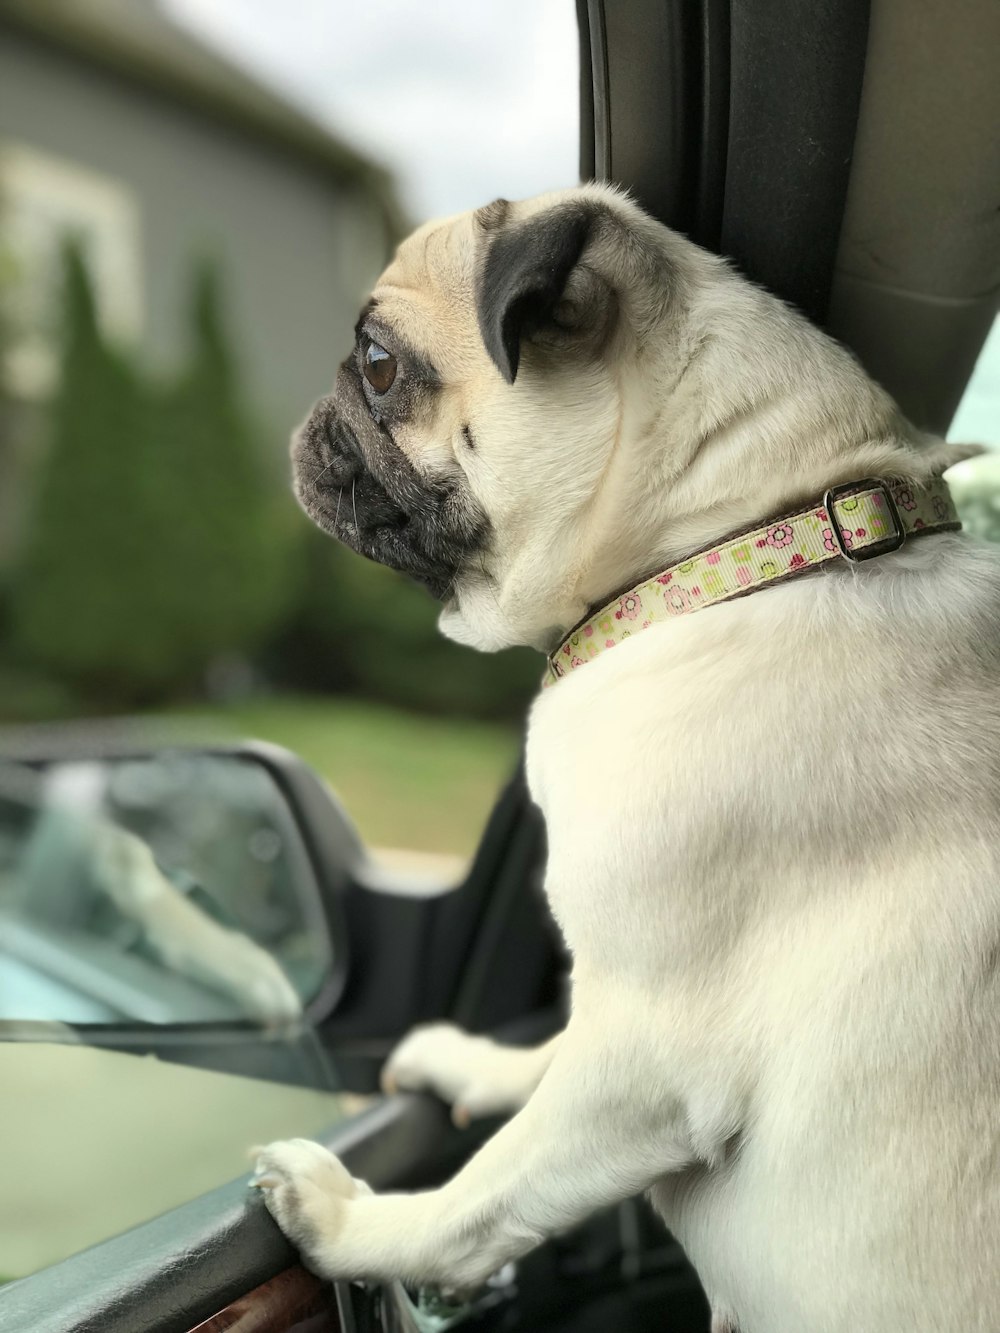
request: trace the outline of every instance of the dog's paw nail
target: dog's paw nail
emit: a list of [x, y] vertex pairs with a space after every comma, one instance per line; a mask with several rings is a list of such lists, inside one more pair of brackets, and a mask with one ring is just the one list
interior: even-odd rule
[[387, 1070], [383, 1070], [380, 1079], [380, 1085], [382, 1092], [386, 1095], [395, 1095], [398, 1091], [398, 1087], [395, 1076]]
[[453, 1122], [456, 1127], [460, 1129], [467, 1129], [471, 1122], [471, 1115], [467, 1107], [457, 1104], [452, 1108], [451, 1117]]

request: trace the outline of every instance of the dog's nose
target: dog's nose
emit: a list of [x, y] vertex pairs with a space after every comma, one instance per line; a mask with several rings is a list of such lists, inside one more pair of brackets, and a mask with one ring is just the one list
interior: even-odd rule
[[359, 443], [351, 430], [339, 415], [325, 404], [319, 409], [322, 414], [320, 437], [322, 441], [322, 451], [325, 455], [323, 471], [317, 481], [324, 489], [339, 489], [356, 481], [364, 470]]
[[356, 459], [339, 454], [334, 454], [315, 478], [314, 484], [319, 491], [340, 490], [355, 483], [362, 474], [362, 468]]

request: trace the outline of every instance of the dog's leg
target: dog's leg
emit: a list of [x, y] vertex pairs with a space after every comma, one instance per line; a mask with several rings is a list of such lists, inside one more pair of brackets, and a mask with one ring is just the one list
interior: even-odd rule
[[474, 1118], [518, 1111], [531, 1096], [552, 1060], [559, 1040], [557, 1036], [539, 1047], [523, 1048], [502, 1045], [486, 1037], [473, 1035], [447, 1022], [417, 1027], [394, 1049], [382, 1072], [382, 1085], [385, 1092], [429, 1090], [451, 1105], [454, 1123], [464, 1127]]
[[314, 1271], [325, 1277], [399, 1279], [462, 1291], [476, 1286], [505, 1263], [603, 1207], [640, 1192], [659, 1177], [695, 1161], [691, 1122], [695, 1117], [664, 1061], [664, 1047], [649, 1029], [582, 1023], [574, 1018], [561, 1039], [550, 1066], [524, 1110], [505, 1125], [449, 1184], [436, 1191], [409, 1195], [366, 1196], [335, 1157], [315, 1143], [297, 1139], [258, 1150], [256, 1179], [275, 1218]]
[[150, 947], [166, 967], [235, 999], [246, 1013], [268, 1024], [291, 1021], [301, 1015], [301, 1001], [278, 963], [267, 951], [242, 932], [222, 926], [184, 896], [160, 870], [148, 845], [135, 835], [101, 819], [79, 824], [88, 846], [96, 883], [119, 910], [139, 924]]

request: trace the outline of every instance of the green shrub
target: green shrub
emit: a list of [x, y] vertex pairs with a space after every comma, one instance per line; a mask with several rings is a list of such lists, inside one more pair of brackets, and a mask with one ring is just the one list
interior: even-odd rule
[[346, 550], [317, 529], [307, 528], [303, 517], [302, 551], [297, 582], [299, 593], [297, 609], [272, 661], [272, 672], [284, 683], [299, 688], [347, 690], [416, 710], [484, 717], [519, 715], [540, 681], [544, 662], [536, 652], [525, 649], [483, 655], [445, 640], [436, 627], [440, 608], [421, 587]]
[[140, 693], [163, 681], [166, 628], [158, 622], [151, 590], [159, 578], [160, 499], [148, 489], [148, 416], [141, 382], [126, 358], [105, 344], [98, 328], [92, 288], [81, 252], [74, 243], [65, 249], [64, 312], [60, 383], [51, 406], [49, 450], [39, 480], [26, 545], [15, 568], [10, 600], [12, 646], [21, 658], [98, 696]]
[[221, 653], [246, 652], [259, 644], [279, 615], [287, 572], [278, 489], [269, 485], [240, 405], [239, 387], [223, 328], [217, 278], [208, 265], [197, 270], [192, 313], [192, 344], [187, 367], [174, 383], [154, 388], [100, 334], [89, 275], [78, 246], [66, 247], [61, 377], [51, 408], [49, 449], [42, 468], [26, 545], [15, 568], [11, 598], [11, 635], [16, 656], [80, 692], [92, 704], [117, 708], [158, 701], [197, 684], [206, 667]]
[[282, 615], [288, 597], [291, 547], [296, 539], [294, 509], [285, 486], [267, 475], [263, 451], [248, 418], [222, 318], [218, 273], [212, 265], [203, 262], [196, 271], [190, 316], [191, 348], [186, 368], [177, 379], [153, 395], [150, 462], [153, 481], [172, 528], [162, 553], [164, 571], [157, 614], [171, 628], [176, 681], [201, 672], [213, 659], [226, 654], [253, 654]]

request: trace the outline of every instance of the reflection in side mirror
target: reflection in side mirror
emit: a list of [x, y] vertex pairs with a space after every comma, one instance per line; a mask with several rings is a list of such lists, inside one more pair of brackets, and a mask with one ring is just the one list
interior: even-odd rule
[[160, 754], [0, 763], [0, 1020], [53, 1021], [74, 1024], [193, 1024], [247, 1019], [270, 1026], [294, 1021], [331, 975], [333, 959], [315, 875], [288, 802], [268, 769], [248, 755], [172, 750]]

